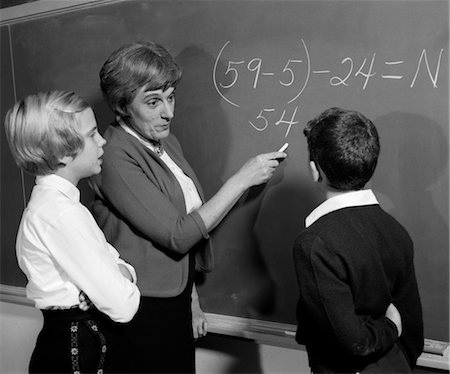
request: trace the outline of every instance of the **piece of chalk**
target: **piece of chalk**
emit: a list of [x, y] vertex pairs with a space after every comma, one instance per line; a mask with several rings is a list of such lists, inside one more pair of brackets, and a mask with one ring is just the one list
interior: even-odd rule
[[287, 148], [289, 144], [287, 143], [285, 143], [279, 150], [278, 152], [284, 152]]

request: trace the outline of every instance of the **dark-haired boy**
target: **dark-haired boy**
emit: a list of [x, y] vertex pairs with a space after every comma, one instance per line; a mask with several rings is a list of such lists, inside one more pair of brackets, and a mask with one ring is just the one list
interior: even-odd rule
[[423, 330], [422, 311], [413, 262], [413, 244], [406, 230], [391, 216], [380, 207], [371, 189], [363, 189], [372, 176], [376, 166], [380, 148], [377, 130], [371, 121], [358, 112], [334, 108], [330, 108], [309, 122], [304, 132], [307, 139], [312, 177], [314, 181], [324, 193], [326, 198], [306, 219], [306, 228], [298, 237], [294, 245], [294, 260], [300, 293], [297, 311], [298, 328], [296, 338], [299, 343], [306, 346], [312, 373], [354, 373], [358, 372], [397, 373], [411, 372], [423, 347]]

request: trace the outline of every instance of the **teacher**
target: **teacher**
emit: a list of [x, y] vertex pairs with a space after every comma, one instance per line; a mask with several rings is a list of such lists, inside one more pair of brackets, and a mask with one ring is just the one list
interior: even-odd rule
[[123, 340], [124, 346], [123, 372], [170, 372], [195, 373], [194, 339], [206, 334], [206, 320], [200, 307], [194, 280], [195, 271], [207, 272], [212, 269], [213, 261], [212, 248], [209, 234], [221, 221], [248, 188], [268, 181], [286, 154], [282, 152], [273, 152], [259, 155], [246, 162], [234, 175], [230, 177], [212, 198], [205, 202], [201, 187], [194, 172], [184, 157], [181, 146], [170, 130], [175, 108], [175, 91], [182, 74], [180, 68], [165, 48], [152, 42], [143, 41], [126, 45], [113, 52], [100, 71], [101, 88], [107, 102], [116, 115], [116, 122], [106, 129], [102, 173], [92, 182], [96, 193], [93, 211], [108, 240], [121, 254], [122, 258], [136, 268], [139, 289], [142, 296], [139, 310], [124, 332]]

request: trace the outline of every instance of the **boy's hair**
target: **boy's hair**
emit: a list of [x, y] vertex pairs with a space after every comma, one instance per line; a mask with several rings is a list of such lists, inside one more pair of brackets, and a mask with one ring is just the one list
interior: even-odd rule
[[73, 92], [54, 91], [32, 94], [17, 102], [7, 113], [5, 120], [5, 131], [9, 146], [17, 165], [33, 175], [44, 175], [53, 173], [61, 166], [60, 159], [66, 156], [75, 157], [84, 147], [84, 141], [79, 131], [79, 120], [77, 114], [90, 107], [89, 103]]
[[161, 45], [148, 41], [140, 41], [125, 45], [113, 52], [104, 64], [100, 72], [100, 85], [105, 99], [115, 114], [124, 119], [128, 118], [127, 107], [134, 99], [137, 90], [145, 86], [147, 90], [165, 90], [170, 87], [176, 87], [181, 78], [182, 73], [180, 67], [166, 49]]
[[334, 107], [326, 110], [307, 123], [304, 133], [307, 139], [310, 160], [315, 162], [325, 174], [328, 180], [328, 185], [333, 188], [345, 191], [362, 189], [372, 176], [376, 167], [380, 148], [378, 133], [373, 123], [359, 112]]

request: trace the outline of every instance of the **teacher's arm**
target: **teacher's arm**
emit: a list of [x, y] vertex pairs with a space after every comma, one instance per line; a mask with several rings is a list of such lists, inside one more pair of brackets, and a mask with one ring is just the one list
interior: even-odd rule
[[264, 183], [272, 176], [281, 159], [285, 158], [286, 154], [282, 152], [273, 152], [256, 156], [248, 161], [231, 177], [227, 181], [211, 199], [206, 202], [198, 209], [188, 214], [181, 212], [162, 191], [156, 176], [144, 172], [145, 165], [141, 165], [138, 157], [123, 149], [115, 148], [104, 154], [103, 168], [99, 190], [102, 195], [114, 208], [122, 216], [143, 236], [167, 249], [183, 254], [188, 252], [201, 239], [209, 237], [209, 233], [226, 215], [241, 196], [249, 187]]
[[265, 183], [270, 179], [282, 159], [288, 156], [282, 152], [270, 152], [272, 153], [261, 154], [247, 161], [234, 175], [230, 177], [213, 197], [200, 207], [197, 211], [204, 223], [208, 232], [215, 228], [222, 220], [248, 188]]
[[171, 197], [163, 192], [163, 188], [170, 189], [177, 189], [171, 180], [170, 184], [161, 186], [161, 183], [169, 183], [165, 180], [161, 181], [157, 173], [148, 172], [148, 165], [145, 160], [141, 159], [129, 150], [118, 148], [114, 148], [105, 153], [100, 183], [97, 187], [106, 204], [113, 207], [112, 209], [124, 219], [141, 236], [165, 249], [181, 254], [185, 254], [197, 243], [202, 239], [208, 237], [208, 233], [198, 213], [194, 212], [187, 214], [183, 212], [171, 201]]

